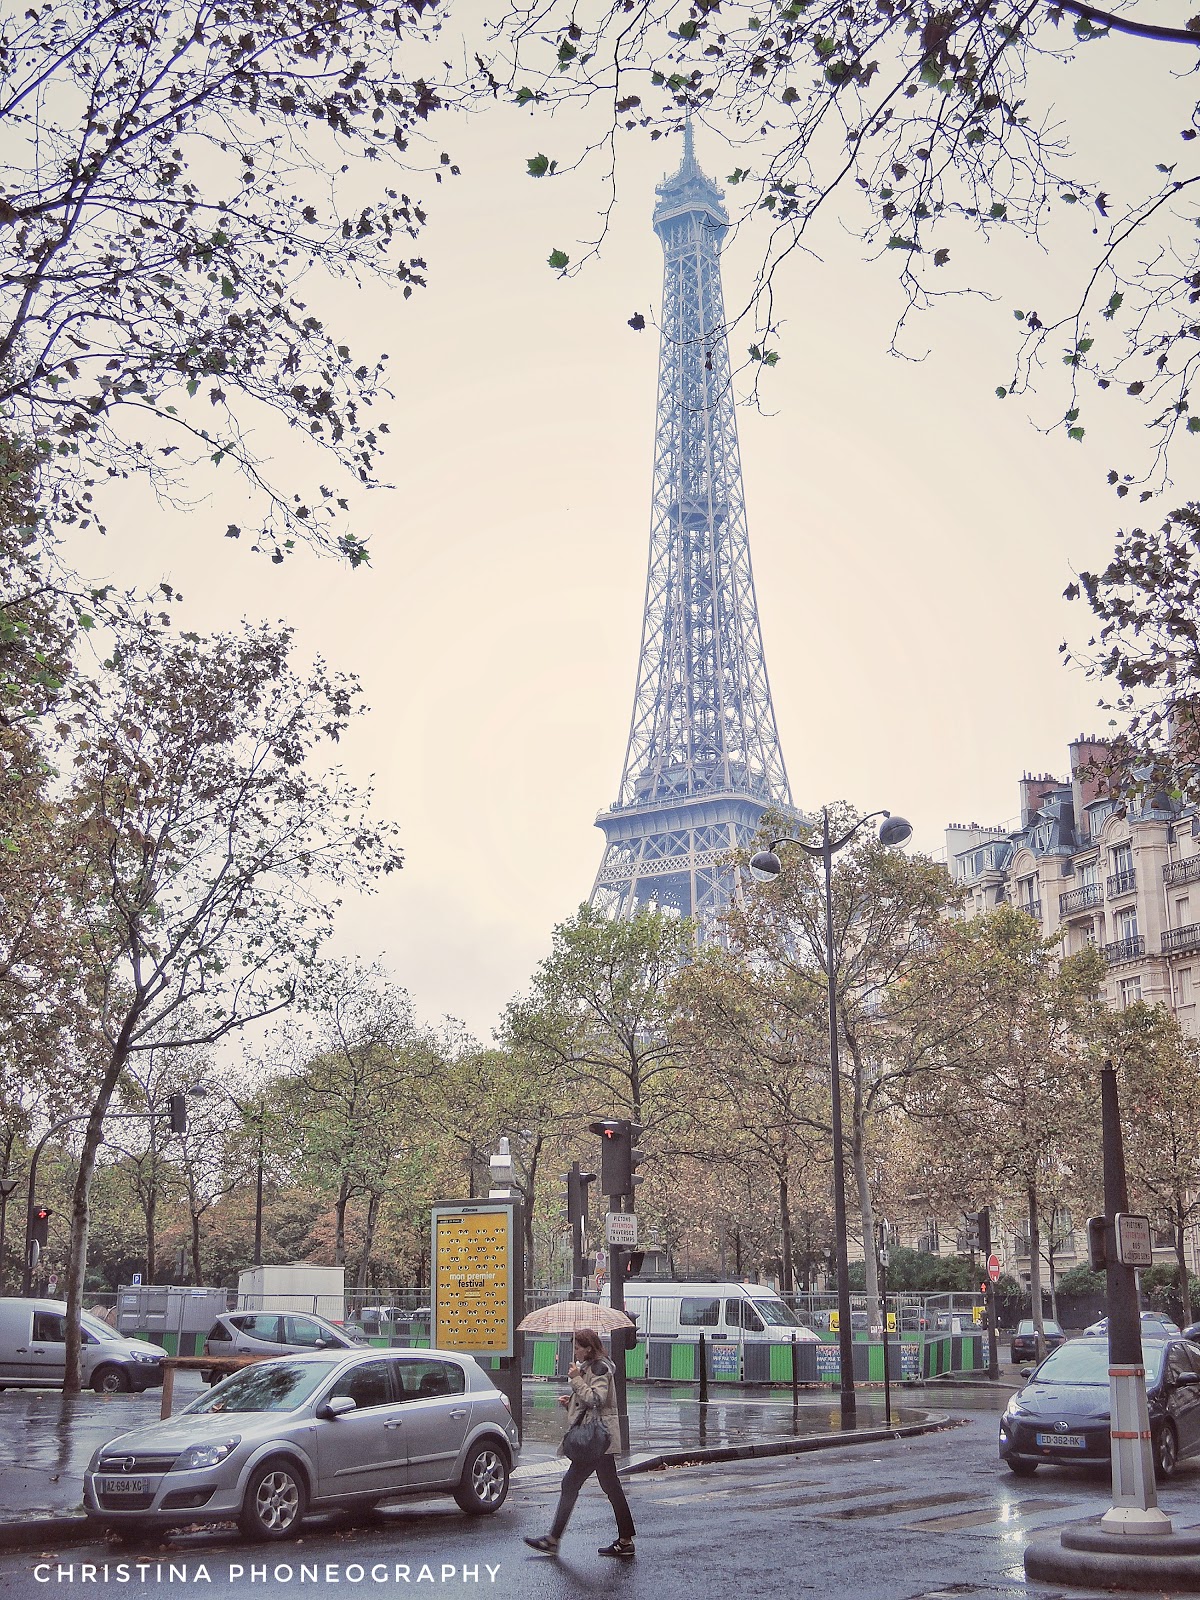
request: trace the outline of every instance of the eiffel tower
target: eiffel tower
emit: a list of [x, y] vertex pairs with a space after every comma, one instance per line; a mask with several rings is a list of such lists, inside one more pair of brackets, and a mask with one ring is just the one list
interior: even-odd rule
[[686, 124], [681, 168], [657, 187], [653, 224], [665, 257], [650, 554], [637, 687], [618, 801], [596, 818], [607, 842], [590, 903], [617, 916], [630, 916], [646, 903], [696, 918], [703, 938], [736, 892], [735, 874], [720, 860], [749, 841], [766, 808], [791, 809], [790, 792], [770, 694], [753, 583], [718, 255], [729, 223], [720, 191], [695, 162], [691, 122]]

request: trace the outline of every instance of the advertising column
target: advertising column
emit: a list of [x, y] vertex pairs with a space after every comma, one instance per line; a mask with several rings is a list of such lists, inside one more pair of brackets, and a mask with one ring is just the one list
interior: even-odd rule
[[491, 1373], [494, 1382], [508, 1397], [517, 1428], [522, 1429], [522, 1372], [523, 1336], [516, 1329], [524, 1314], [523, 1226], [519, 1198], [490, 1198], [486, 1200], [444, 1201], [432, 1207], [432, 1340], [434, 1347], [481, 1357], [499, 1357], [499, 1370]]

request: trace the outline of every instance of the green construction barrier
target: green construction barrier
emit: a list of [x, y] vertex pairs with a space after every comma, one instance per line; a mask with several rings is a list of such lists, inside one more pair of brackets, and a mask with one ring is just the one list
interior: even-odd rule
[[769, 1351], [769, 1376], [771, 1382], [785, 1382], [790, 1383], [792, 1375], [791, 1345], [771, 1344]]
[[626, 1366], [626, 1375], [628, 1379], [639, 1380], [645, 1378], [646, 1362], [646, 1344], [642, 1342], [632, 1348], [626, 1350], [625, 1356]]
[[559, 1344], [558, 1339], [533, 1339], [533, 1377], [556, 1377], [557, 1359]]
[[671, 1351], [671, 1377], [673, 1381], [694, 1382], [697, 1376], [696, 1363], [697, 1345], [679, 1342], [673, 1345]]

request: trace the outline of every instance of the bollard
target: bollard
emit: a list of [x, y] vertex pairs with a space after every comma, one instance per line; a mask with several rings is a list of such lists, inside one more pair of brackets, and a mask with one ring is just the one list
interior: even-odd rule
[[708, 1383], [705, 1336], [702, 1330], [699, 1336], [698, 1352], [699, 1374], [699, 1400], [702, 1405], [708, 1402]]
[[794, 1408], [798, 1406], [799, 1374], [799, 1351], [796, 1336], [794, 1331], [791, 1336], [791, 1371], [792, 1403]]

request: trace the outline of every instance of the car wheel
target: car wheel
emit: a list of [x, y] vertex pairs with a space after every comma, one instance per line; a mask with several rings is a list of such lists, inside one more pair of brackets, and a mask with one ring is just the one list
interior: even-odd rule
[[1162, 1482], [1173, 1476], [1178, 1462], [1178, 1435], [1172, 1422], [1165, 1422], [1159, 1431], [1154, 1443], [1155, 1480]]
[[264, 1463], [253, 1473], [249, 1481], [238, 1520], [242, 1533], [249, 1537], [271, 1540], [285, 1539], [295, 1532], [303, 1517], [307, 1498], [305, 1485], [299, 1469], [286, 1459], [276, 1458]]
[[95, 1392], [105, 1394], [127, 1393], [131, 1387], [128, 1375], [117, 1367], [106, 1365], [97, 1369], [93, 1376], [92, 1385]]
[[494, 1444], [485, 1440], [473, 1447], [468, 1456], [459, 1485], [454, 1492], [454, 1497], [461, 1510], [470, 1515], [484, 1515], [493, 1513], [503, 1504], [509, 1489], [510, 1468], [503, 1452]]
[[1038, 1463], [1024, 1458], [1010, 1456], [1006, 1458], [1005, 1463], [1011, 1473], [1020, 1477], [1030, 1477], [1036, 1472]]

